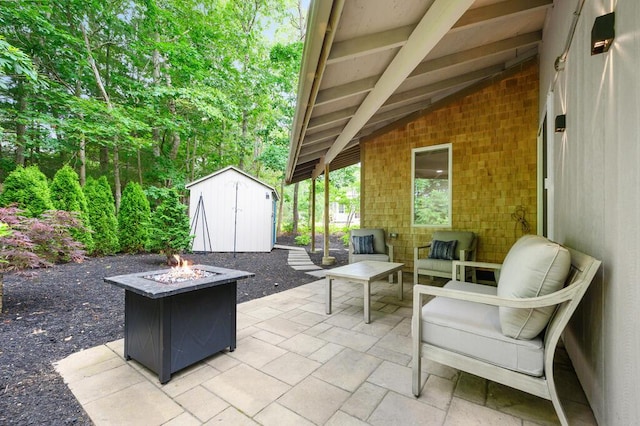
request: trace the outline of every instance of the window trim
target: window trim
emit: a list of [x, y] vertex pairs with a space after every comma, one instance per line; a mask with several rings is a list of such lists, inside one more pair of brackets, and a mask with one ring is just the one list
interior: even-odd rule
[[[417, 148], [413, 148], [411, 152], [411, 227], [428, 228], [452, 228], [452, 210], [453, 176], [452, 159], [453, 155], [452, 147], [452, 143], [444, 143], [446, 144], [441, 144]], [[448, 159], [448, 185], [449, 189], [448, 194], [448, 203], [449, 207], [448, 212], [447, 222], [443, 224], [419, 224], [415, 223], [415, 164], [416, 154], [428, 151], [434, 151], [443, 150], [447, 149]]]

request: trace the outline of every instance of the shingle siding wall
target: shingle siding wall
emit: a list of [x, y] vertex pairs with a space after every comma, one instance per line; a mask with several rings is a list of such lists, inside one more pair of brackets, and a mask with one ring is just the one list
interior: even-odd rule
[[504, 79], [431, 112], [401, 127], [361, 143], [362, 172], [361, 177], [362, 202], [361, 211], [361, 227], [380, 227], [389, 232], [398, 233], [398, 238], [390, 240], [394, 245], [396, 261], [405, 262], [407, 271], [413, 268], [413, 247], [430, 241], [434, 228], [411, 227], [411, 149], [452, 142], [453, 161], [452, 229], [474, 231], [479, 235], [478, 261], [501, 262], [512, 244], [522, 233], [521, 227], [512, 216], [518, 206], [524, 207], [526, 220], [532, 233], [536, 232], [537, 178], [538, 67], [535, 63]]

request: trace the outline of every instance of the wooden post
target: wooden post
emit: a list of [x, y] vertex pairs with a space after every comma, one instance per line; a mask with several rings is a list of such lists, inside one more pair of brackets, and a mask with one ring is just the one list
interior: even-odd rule
[[322, 262], [323, 265], [333, 265], [336, 261], [335, 257], [329, 256], [329, 182], [329, 166], [325, 165], [324, 175], [325, 175], [324, 202], [324, 252]]
[[312, 177], [311, 182], [312, 187], [311, 188], [311, 252], [314, 253], [315, 251], [315, 238], [316, 234], [315, 225], [315, 216], [316, 208], [315, 204], [316, 194], [316, 179]]

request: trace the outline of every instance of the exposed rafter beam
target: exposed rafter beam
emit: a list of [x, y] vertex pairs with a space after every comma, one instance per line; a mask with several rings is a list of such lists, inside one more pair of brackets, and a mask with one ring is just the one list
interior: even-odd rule
[[300, 155], [304, 155], [313, 154], [325, 151], [330, 148], [333, 142], [334, 138], [329, 138], [329, 139], [311, 144], [304, 145], [301, 150]]
[[341, 132], [344, 126], [339, 126], [341, 127], [336, 127], [325, 130], [308, 136], [304, 138], [303, 148], [307, 145], [312, 144], [334, 137], [338, 136]]
[[320, 91], [316, 99], [315, 105], [318, 106], [356, 95], [369, 92], [375, 85], [380, 76], [374, 76], [372, 77], [366, 78], [342, 85], [329, 88]]
[[457, 30], [474, 25], [485, 23], [487, 21], [501, 18], [506, 16], [524, 12], [534, 9], [540, 8], [544, 8], [552, 6], [553, 0], [508, 0], [501, 2], [492, 4], [467, 11], [456, 23], [451, 30]]
[[[334, 43], [326, 64], [330, 64], [394, 48], [403, 46], [415, 27], [410, 25]], [[460, 18], [453, 28], [457, 30], [484, 23], [494, 19], [499, 19], [511, 15], [529, 11], [533, 9], [549, 7], [552, 5], [552, 0], [508, 0], [502, 2], [469, 10]]]
[[424, 74], [446, 68], [470, 62], [479, 59], [502, 53], [510, 50], [523, 48], [537, 44], [542, 41], [542, 31], [535, 31], [475, 47], [448, 55], [420, 63], [409, 76], [409, 78], [419, 77]]
[[[303, 163], [317, 160], [322, 157], [325, 153], [327, 149], [331, 146], [331, 144], [325, 145], [324, 149], [311, 152], [307, 152], [303, 150], [301, 151], [299, 159], [301, 163]], [[345, 150], [349, 149], [359, 144], [359, 139], [352, 139], [349, 143], [345, 148]]]
[[[541, 42], [542, 34], [539, 30], [534, 32], [529, 33], [490, 43], [438, 58], [420, 63], [410, 74], [408, 78], [413, 78], [442, 69], [470, 62], [485, 57], [502, 53], [506, 51], [532, 46]], [[324, 104], [367, 92], [374, 88], [379, 76], [375, 76], [320, 91], [317, 98], [316, 105]]]
[[370, 54], [396, 47], [401, 47], [409, 37], [414, 29], [414, 25], [409, 25], [373, 34], [334, 43], [332, 50], [326, 63], [329, 64], [361, 56]]
[[472, 4], [474, 0], [436, 0], [430, 7], [405, 44], [394, 58], [371, 91], [364, 100], [353, 117], [345, 127], [325, 156], [314, 170], [313, 177], [319, 176], [324, 170], [325, 165], [330, 163], [347, 145], [351, 140], [420, 62], [436, 45]]
[[385, 107], [414, 100], [418, 98], [424, 97], [439, 91], [445, 90], [452, 87], [479, 80], [501, 72], [505, 69], [502, 64], [498, 64], [478, 70], [457, 76], [411, 90], [395, 94], [389, 97], [384, 104]]
[[351, 107], [341, 110], [337, 111], [324, 115], [312, 118], [309, 122], [307, 129], [307, 134], [310, 134], [310, 130], [311, 130], [350, 118], [357, 111], [357, 107]]
[[[420, 109], [424, 109], [432, 103], [432, 98], [427, 96], [456, 87], [463, 86], [500, 73], [504, 71], [504, 66], [499, 64], [454, 77], [408, 91], [394, 94], [381, 107], [387, 109], [383, 112], [376, 112], [362, 129], [365, 130], [382, 122], [406, 115]], [[314, 133], [307, 133], [300, 155], [323, 151], [330, 147], [332, 139], [340, 134], [344, 126], [338, 126]], [[341, 111], [345, 114], [352, 109]], [[340, 121], [350, 118], [343, 116]], [[400, 106], [393, 106], [403, 104]]]

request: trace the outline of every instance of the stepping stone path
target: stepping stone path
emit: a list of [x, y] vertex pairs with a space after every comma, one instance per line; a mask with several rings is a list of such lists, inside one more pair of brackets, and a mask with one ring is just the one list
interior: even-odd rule
[[274, 248], [289, 250], [288, 257], [288, 265], [296, 270], [305, 271], [309, 274], [316, 277], [322, 278], [326, 275], [326, 271], [321, 267], [312, 262], [305, 248], [280, 245], [275, 245]]

